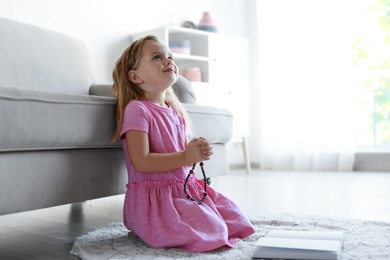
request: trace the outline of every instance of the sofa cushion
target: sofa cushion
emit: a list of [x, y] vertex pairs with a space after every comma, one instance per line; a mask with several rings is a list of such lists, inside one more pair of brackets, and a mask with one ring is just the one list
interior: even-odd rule
[[9, 151], [43, 150], [58, 149], [96, 148], [119, 147], [122, 145], [118, 142], [111, 144], [110, 140], [115, 130], [115, 124], [114, 113], [116, 100], [111, 97], [103, 97], [83, 95], [75, 95], [15, 88], [0, 87], [0, 152]]
[[84, 43], [79, 40], [58, 32], [0, 17], [0, 30], [1, 34], [0, 47], [0, 85], [10, 87], [19, 87], [37, 90], [63, 92], [67, 93], [88, 94], [90, 85], [95, 82], [95, 75], [93, 71], [88, 51]]
[[89, 92], [90, 95], [100, 96], [113, 97], [112, 94], [112, 85], [114, 84], [95, 84], [91, 86]]

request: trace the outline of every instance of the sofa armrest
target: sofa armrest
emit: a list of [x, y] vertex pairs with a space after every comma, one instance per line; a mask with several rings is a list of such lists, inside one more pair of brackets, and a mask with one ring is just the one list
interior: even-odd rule
[[193, 135], [195, 137], [201, 136], [207, 139], [211, 143], [226, 143], [230, 141], [233, 135], [233, 114], [229, 110], [222, 108], [208, 106], [204, 106], [191, 104], [182, 104], [191, 119]]
[[180, 101], [180, 102], [185, 103], [192, 104], [196, 104], [196, 98], [192, 83], [182, 76], [180, 74], [179, 77], [176, 83], [174, 84], [173, 84], [172, 88], [174, 92]]
[[112, 84], [108, 84], [109, 83], [105, 84], [94, 84], [90, 86], [89, 93], [90, 95], [99, 96], [113, 97], [111, 92]]

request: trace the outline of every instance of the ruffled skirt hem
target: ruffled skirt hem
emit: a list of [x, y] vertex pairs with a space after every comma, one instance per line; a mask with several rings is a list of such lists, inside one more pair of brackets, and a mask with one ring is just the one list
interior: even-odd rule
[[[202, 205], [190, 200], [185, 196], [184, 189], [184, 180], [180, 179], [172, 180], [160, 180], [156, 181], [148, 180], [138, 183], [131, 183], [126, 193], [124, 209], [124, 224], [128, 229], [133, 231], [152, 247], [161, 248], [173, 247], [192, 252], [201, 252], [210, 251], [222, 247], [233, 247], [238, 239], [249, 236], [255, 232], [253, 226], [235, 203], [208, 186], [207, 189], [207, 196]], [[203, 181], [191, 176], [187, 186], [188, 190], [195, 199], [200, 200], [203, 196]]]

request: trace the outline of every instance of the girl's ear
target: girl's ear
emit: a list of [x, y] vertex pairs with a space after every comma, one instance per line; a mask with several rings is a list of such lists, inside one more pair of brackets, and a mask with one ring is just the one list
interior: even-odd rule
[[135, 70], [130, 70], [128, 73], [128, 79], [132, 82], [136, 84], [140, 84], [143, 83], [143, 80], [140, 78]]

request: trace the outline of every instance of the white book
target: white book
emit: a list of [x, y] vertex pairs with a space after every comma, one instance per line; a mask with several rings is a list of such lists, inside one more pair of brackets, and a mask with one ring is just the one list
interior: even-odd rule
[[301, 259], [336, 260], [341, 250], [343, 239], [343, 232], [335, 231], [270, 231], [265, 237], [261, 237], [255, 244], [257, 246], [252, 259], [278, 258], [279, 259]]

